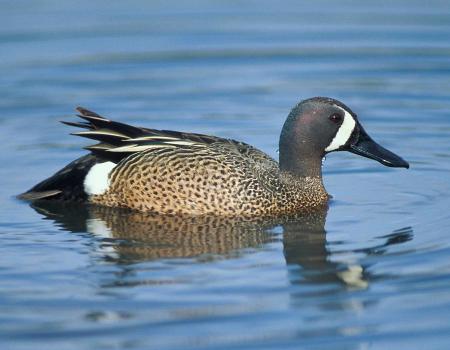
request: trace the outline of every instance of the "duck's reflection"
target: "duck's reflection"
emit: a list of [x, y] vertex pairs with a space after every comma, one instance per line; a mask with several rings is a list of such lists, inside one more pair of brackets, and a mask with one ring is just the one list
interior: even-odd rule
[[[272, 219], [254, 219], [207, 217], [184, 217], [155, 215], [113, 208], [47, 201], [32, 203], [34, 209], [63, 228], [73, 232], [88, 232], [100, 237], [103, 244], [105, 258], [114, 260], [119, 263], [135, 262], [159, 259], [184, 258], [196, 258], [201, 261], [209, 259], [237, 257], [245, 248], [259, 249], [268, 243], [282, 239], [273, 228], [282, 228], [282, 235], [284, 256], [287, 264], [299, 267], [298, 269], [290, 269], [289, 278], [292, 284], [306, 283], [321, 284], [337, 284], [353, 288], [367, 288], [371, 277], [357, 261], [333, 261], [332, 257], [333, 253], [327, 245], [325, 227], [327, 208], [293, 217]], [[400, 243], [411, 239], [411, 229], [397, 231], [387, 236], [379, 237], [380, 243], [370, 248], [366, 248], [358, 252], [366, 255], [383, 254], [387, 246]]]
[[290, 281], [295, 280], [299, 283], [312, 283], [321, 284], [342, 283], [347, 287], [358, 289], [363, 289], [367, 288], [372, 277], [365, 266], [361, 265], [357, 256], [366, 258], [369, 256], [385, 254], [389, 246], [403, 243], [411, 240], [413, 236], [412, 229], [408, 227], [396, 230], [390, 234], [376, 237], [376, 242], [369, 246], [362, 248], [351, 249], [339, 248], [339, 241], [333, 249], [327, 241], [324, 227], [325, 221], [325, 215], [321, 225], [319, 219], [314, 226], [298, 226], [296, 222], [290, 222], [283, 225], [284, 230], [283, 239], [284, 254], [287, 264], [301, 266], [301, 271], [296, 273], [291, 273]]
[[[113, 246], [118, 262], [135, 262], [165, 258], [197, 258], [201, 260], [236, 256], [240, 250], [247, 248], [258, 248], [275, 239], [275, 235], [269, 229], [275, 225], [273, 221], [263, 220], [249, 220], [208, 216], [188, 217], [155, 215], [128, 210], [96, 206], [88, 206], [76, 203], [42, 201], [31, 204], [33, 208], [47, 218], [55, 221], [60, 227], [73, 232], [88, 232], [102, 239], [106, 246]], [[108, 258], [111, 258], [111, 251], [107, 250]]]

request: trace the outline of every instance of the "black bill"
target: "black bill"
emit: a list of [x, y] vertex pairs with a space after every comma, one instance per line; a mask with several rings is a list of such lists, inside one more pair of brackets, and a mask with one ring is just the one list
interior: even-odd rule
[[353, 136], [348, 147], [348, 151], [377, 161], [386, 166], [393, 167], [400, 167], [409, 168], [409, 163], [404, 160], [399, 156], [388, 150], [384, 148], [371, 139], [370, 137], [362, 127], [361, 125], [358, 125], [356, 132], [358, 133]]

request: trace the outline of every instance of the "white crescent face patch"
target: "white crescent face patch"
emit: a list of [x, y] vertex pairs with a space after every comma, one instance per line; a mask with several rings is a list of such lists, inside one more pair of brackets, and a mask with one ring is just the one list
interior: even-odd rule
[[347, 111], [341, 107], [334, 105], [338, 108], [344, 112], [344, 119], [342, 123], [335, 136], [331, 142], [325, 149], [326, 152], [330, 152], [338, 149], [347, 143], [351, 136], [356, 126], [356, 122], [352, 115]]

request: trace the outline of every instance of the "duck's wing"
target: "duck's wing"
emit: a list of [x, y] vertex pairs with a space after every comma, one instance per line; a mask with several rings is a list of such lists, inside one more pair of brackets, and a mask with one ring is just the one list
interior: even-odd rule
[[34, 200], [50, 198], [55, 199], [85, 201], [87, 197], [83, 186], [84, 180], [89, 171], [95, 164], [108, 161], [116, 163], [136, 153], [156, 151], [162, 148], [171, 149], [176, 152], [178, 147], [192, 150], [211, 147], [212, 152], [219, 152], [234, 153], [243, 157], [245, 162], [263, 166], [276, 166], [276, 162], [263, 152], [249, 145], [234, 140], [199, 134], [165, 130], [159, 130], [136, 127], [123, 123], [112, 121], [84, 108], [78, 107], [79, 117], [84, 120], [80, 122], [73, 122], [63, 121], [64, 124], [81, 128], [84, 130], [72, 134], [95, 140], [96, 144], [86, 147], [91, 153], [72, 162], [52, 176], [36, 185], [28, 191], [18, 197], [27, 200]]
[[132, 154], [140, 152], [153, 150], [164, 148], [198, 148], [207, 147], [213, 144], [231, 149], [255, 161], [275, 161], [263, 152], [245, 143], [229, 139], [195, 133], [191, 133], [167, 130], [160, 130], [137, 127], [118, 122], [112, 121], [82, 107], [77, 107], [78, 115], [85, 122], [71, 122], [63, 121], [64, 124], [85, 129], [85, 130], [71, 134], [84, 137], [98, 141], [100, 143], [86, 147], [92, 154], [105, 161], [111, 161], [116, 163]]

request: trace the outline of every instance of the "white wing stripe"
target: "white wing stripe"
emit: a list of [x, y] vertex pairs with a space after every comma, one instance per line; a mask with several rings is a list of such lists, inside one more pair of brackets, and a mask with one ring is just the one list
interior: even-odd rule
[[165, 148], [173, 148], [176, 146], [164, 144], [146, 145], [139, 145], [133, 144], [131, 145], [130, 145], [114, 148], [109, 149], [108, 152], [120, 152], [118, 153], [125, 152], [139, 152], [144, 151], [148, 149]]
[[143, 136], [145, 137], [134, 138], [126, 140], [128, 142], [134, 142], [152, 140], [179, 140], [179, 139], [174, 137], [158, 136]]

